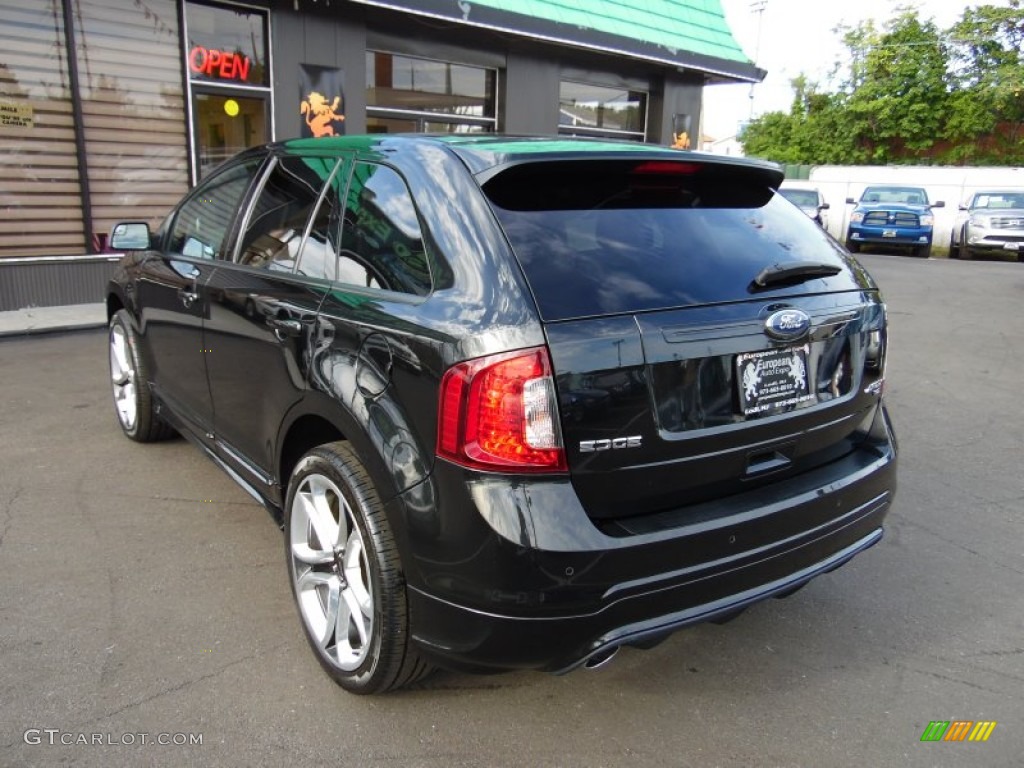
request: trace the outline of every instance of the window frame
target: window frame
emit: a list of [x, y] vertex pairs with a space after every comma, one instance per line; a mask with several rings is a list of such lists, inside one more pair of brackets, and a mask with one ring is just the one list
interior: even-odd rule
[[192, 188], [167, 217], [160, 240], [162, 253], [172, 254], [171, 241], [179, 218], [190, 203], [207, 192], [220, 178], [242, 166], [252, 163], [254, 168], [247, 185], [235, 208], [229, 225], [225, 232], [220, 255], [215, 255], [211, 258], [187, 255], [179, 252], [173, 252], [175, 256], [203, 262], [231, 263], [237, 245], [240, 222], [242, 218], [239, 213], [243, 208], [247, 211], [251, 204], [253, 191], [260, 182], [265, 172], [269, 155], [264, 153], [243, 155], [222, 165]]
[[[259, 178], [254, 184], [246, 201], [244, 215], [239, 216], [230, 258], [224, 260], [236, 267], [243, 268], [266, 274], [291, 275], [308, 279], [334, 281], [312, 276], [300, 275], [296, 269], [301, 263], [307, 240], [312, 227], [313, 220], [323, 202], [327, 188], [339, 172], [349, 174], [353, 164], [351, 154], [338, 152], [312, 152], [296, 152], [268, 153], [265, 166], [258, 174]], [[301, 160], [305, 158], [314, 158], [334, 161], [333, 167], [321, 186], [305, 222], [297, 251], [297, 257], [291, 269], [270, 269], [264, 266], [253, 266], [239, 261], [244, 234], [248, 231], [256, 205], [276, 167], [287, 159]], [[349, 181], [347, 177], [345, 181], [346, 193]], [[336, 250], [334, 259], [337, 263], [338, 255]], [[341, 231], [339, 226], [339, 248]]]
[[[499, 68], [461, 61], [413, 55], [392, 50], [369, 48], [365, 50], [366, 58], [380, 54], [414, 60], [465, 67], [493, 73], [493, 86], [490, 100], [494, 108], [494, 117], [472, 116], [422, 110], [366, 104], [366, 116], [368, 123], [372, 118], [407, 120], [413, 122], [425, 122], [444, 123], [450, 125], [466, 125], [485, 128], [484, 132], [497, 133], [500, 120], [501, 102], [500, 104], [501, 85], [500, 80], [502, 72]], [[364, 88], [364, 92], [371, 87], [367, 84]]]
[[560, 111], [562, 104], [562, 86], [566, 83], [610, 90], [624, 90], [628, 93], [635, 92], [644, 94], [643, 108], [640, 114], [642, 121], [642, 131], [633, 131], [610, 128], [563, 125], [559, 119], [557, 127], [557, 134], [564, 136], [576, 136], [597, 138], [624, 139], [643, 143], [647, 141], [649, 130], [649, 125], [651, 94], [650, 90], [626, 84], [611, 84], [572, 77], [562, 76], [559, 80], [559, 90], [558, 105]]

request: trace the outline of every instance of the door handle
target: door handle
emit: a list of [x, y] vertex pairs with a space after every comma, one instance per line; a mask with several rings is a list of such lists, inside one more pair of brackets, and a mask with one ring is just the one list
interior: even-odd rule
[[269, 317], [266, 320], [267, 325], [273, 329], [275, 334], [279, 341], [284, 341], [290, 337], [295, 337], [302, 334], [304, 328], [303, 323], [296, 319]]
[[199, 294], [197, 292], [184, 290], [179, 290], [178, 295], [183, 304], [186, 309], [190, 309], [195, 301], [199, 298]]

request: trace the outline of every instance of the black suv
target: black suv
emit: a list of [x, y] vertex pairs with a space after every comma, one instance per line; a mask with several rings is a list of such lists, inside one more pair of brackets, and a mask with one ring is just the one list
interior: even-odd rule
[[604, 663], [621, 646], [649, 647], [686, 624], [729, 618], [761, 598], [786, 595], [877, 542], [895, 489], [896, 450], [883, 399], [887, 316], [876, 285], [851, 256], [776, 191], [783, 176], [775, 165], [626, 143], [495, 137], [378, 136], [291, 141], [244, 152], [201, 181], [154, 234], [137, 221], [115, 225], [111, 244], [128, 251], [108, 289], [109, 351], [116, 413], [127, 436], [143, 443], [180, 431], [276, 514], [283, 525], [288, 573], [308, 641], [325, 670], [350, 692], [375, 693], [413, 682], [437, 665], [470, 670], [533, 668], [559, 672]]

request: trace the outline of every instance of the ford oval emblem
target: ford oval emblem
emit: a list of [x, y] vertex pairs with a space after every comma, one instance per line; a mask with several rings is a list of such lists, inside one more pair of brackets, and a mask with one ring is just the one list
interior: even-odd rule
[[765, 333], [770, 337], [778, 340], [789, 341], [800, 339], [809, 332], [811, 323], [809, 315], [800, 309], [784, 309], [773, 313], [765, 320]]

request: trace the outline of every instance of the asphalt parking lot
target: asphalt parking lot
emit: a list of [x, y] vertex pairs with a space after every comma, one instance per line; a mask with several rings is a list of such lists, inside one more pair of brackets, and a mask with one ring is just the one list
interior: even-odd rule
[[[882, 543], [787, 599], [759, 604], [729, 624], [690, 628], [648, 652], [626, 649], [604, 669], [555, 677], [533, 672], [481, 677], [440, 672], [412, 690], [370, 699], [350, 696], [328, 680], [305, 645], [289, 592], [280, 533], [266, 512], [184, 440], [140, 447], [121, 436], [108, 393], [105, 333], [92, 331], [0, 340], [0, 661], [0, 765], [162, 765], [535, 766], [1021, 766], [1024, 746], [1024, 264], [968, 262], [863, 255], [888, 300], [891, 328], [888, 398], [901, 443], [900, 486]], [[997, 721], [986, 743], [920, 742], [929, 721]]]

